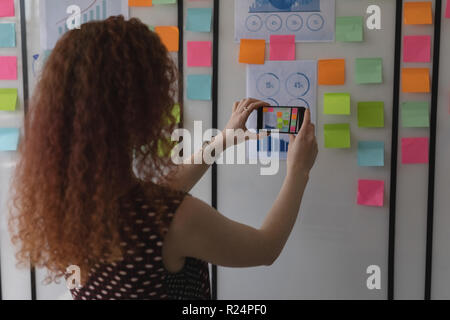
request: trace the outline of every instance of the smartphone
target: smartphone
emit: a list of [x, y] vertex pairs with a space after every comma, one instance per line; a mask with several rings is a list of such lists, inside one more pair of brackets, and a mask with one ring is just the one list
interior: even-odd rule
[[277, 130], [281, 133], [290, 134], [297, 134], [303, 124], [306, 107], [275, 106], [273, 107], [265, 107], [257, 109], [257, 128], [258, 132], [261, 130], [268, 131]]

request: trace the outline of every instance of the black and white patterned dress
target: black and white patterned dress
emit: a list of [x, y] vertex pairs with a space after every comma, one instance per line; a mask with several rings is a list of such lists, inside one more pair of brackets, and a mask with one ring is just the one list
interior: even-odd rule
[[[98, 263], [91, 271], [87, 282], [82, 288], [71, 290], [72, 295], [75, 300], [147, 299], [194, 300], [202, 300], [211, 299], [208, 263], [192, 258], [187, 258], [183, 269], [179, 272], [174, 274], [167, 271], [163, 264], [162, 257], [163, 238], [167, 231], [176, 211], [186, 194], [160, 189], [164, 194], [164, 204], [157, 198], [148, 200], [140, 187], [136, 187], [130, 195], [122, 205], [122, 211], [125, 218], [122, 228], [122, 241], [120, 245], [123, 247], [124, 256], [122, 261], [116, 263], [106, 264]], [[162, 216], [163, 220], [159, 224], [156, 220], [156, 207], [163, 208]], [[168, 194], [172, 194], [168, 199]]]

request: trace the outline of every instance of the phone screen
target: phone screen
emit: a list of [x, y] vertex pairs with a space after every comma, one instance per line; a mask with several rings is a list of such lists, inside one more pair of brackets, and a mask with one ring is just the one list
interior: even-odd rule
[[303, 122], [305, 110], [307, 110], [303, 107], [266, 107], [258, 109], [258, 129], [261, 130], [271, 131], [272, 130], [277, 130], [281, 133], [290, 134], [297, 134], [300, 129]]

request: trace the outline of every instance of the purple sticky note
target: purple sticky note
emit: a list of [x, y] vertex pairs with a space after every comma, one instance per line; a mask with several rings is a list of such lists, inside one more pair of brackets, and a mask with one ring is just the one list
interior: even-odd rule
[[431, 37], [426, 35], [424, 36], [404, 36], [404, 45], [403, 58], [404, 62], [431, 62]]
[[14, 0], [0, 0], [0, 17], [11, 17], [15, 16], [14, 4]]
[[446, 18], [450, 18], [450, 0], [447, 0], [446, 12], [445, 16]]
[[282, 61], [285, 60], [295, 60], [296, 56], [295, 35], [270, 35], [270, 60]]
[[358, 184], [357, 205], [369, 206], [382, 207], [384, 206], [384, 185], [385, 187], [384, 181], [376, 180], [359, 180]]
[[188, 51], [187, 56], [187, 61], [188, 67], [211, 67], [212, 63], [212, 43], [209, 41], [189, 41], [187, 44], [187, 49]]
[[0, 56], [0, 80], [17, 80], [17, 57], [15, 56]]
[[418, 138], [403, 138], [401, 142], [402, 142], [401, 149], [402, 147], [402, 164], [425, 164], [429, 162], [429, 138], [423, 137]]

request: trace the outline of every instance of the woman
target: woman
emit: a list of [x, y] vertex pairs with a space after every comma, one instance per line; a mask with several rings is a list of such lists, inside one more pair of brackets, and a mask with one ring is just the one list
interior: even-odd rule
[[[82, 286], [71, 291], [74, 299], [210, 299], [207, 262], [227, 267], [246, 267], [272, 264], [282, 251], [295, 222], [304, 190], [317, 153], [317, 144], [308, 112], [300, 134], [291, 138], [286, 179], [278, 197], [260, 230], [227, 219], [207, 204], [187, 194], [209, 168], [207, 164], [174, 166], [170, 159], [171, 145], [168, 141], [176, 122], [172, 113], [176, 91], [176, 70], [160, 38], [137, 19], [126, 21], [121, 17], [113, 17], [103, 22], [90, 22], [64, 35], [50, 55], [36, 89], [25, 126], [26, 135], [20, 146], [21, 155], [14, 178], [14, 208], [10, 220], [13, 242], [19, 247], [18, 256], [20, 262], [49, 269], [48, 281], [64, 276], [68, 266], [77, 265], [81, 271]], [[253, 99], [246, 99], [234, 104], [231, 117], [225, 129], [245, 129], [245, 122], [252, 111], [267, 104]], [[210, 148], [226, 142], [224, 136], [219, 134], [210, 144]]]

